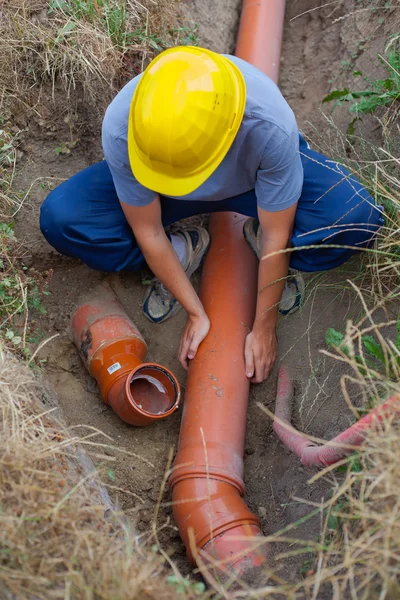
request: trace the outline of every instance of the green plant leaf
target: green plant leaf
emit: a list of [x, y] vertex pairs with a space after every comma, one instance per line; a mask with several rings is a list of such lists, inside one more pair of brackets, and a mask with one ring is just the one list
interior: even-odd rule
[[55, 10], [68, 8], [68, 3], [64, 0], [51, 0], [49, 3], [48, 14], [52, 14]]
[[77, 26], [75, 22], [71, 21], [70, 21], [66, 23], [66, 25], [58, 30], [57, 35], [55, 42], [58, 43], [64, 39], [65, 35], [66, 34], [74, 30]]
[[370, 335], [363, 335], [362, 340], [363, 344], [368, 354], [376, 358], [383, 363], [385, 363], [385, 356], [382, 347], [380, 343], [376, 341], [374, 337]]
[[396, 335], [395, 344], [396, 348], [400, 351], [400, 313], [398, 314], [396, 325]]
[[331, 513], [328, 518], [328, 522], [327, 525], [329, 530], [334, 531], [338, 530], [338, 529], [340, 525], [340, 521], [338, 517]]
[[389, 78], [390, 79], [387, 79], [382, 82], [383, 86], [386, 90], [391, 91], [393, 90], [394, 84], [393, 80]]
[[355, 134], [355, 123], [360, 120], [362, 120], [358, 117], [356, 117], [352, 119], [347, 128], [346, 134], [347, 136], [351, 136]]
[[332, 92], [327, 96], [323, 98], [322, 102], [324, 103], [329, 102], [335, 100], [343, 100], [346, 96], [350, 95], [351, 96], [352, 95], [347, 88], [342, 89], [344, 90], [336, 90]]
[[153, 39], [149, 38], [149, 45], [155, 49], [157, 50], [161, 50], [161, 49], [158, 43]]
[[325, 340], [328, 346], [339, 347], [343, 341], [344, 339], [344, 335], [340, 332], [336, 330], [333, 328], [328, 328], [326, 331], [325, 336]]

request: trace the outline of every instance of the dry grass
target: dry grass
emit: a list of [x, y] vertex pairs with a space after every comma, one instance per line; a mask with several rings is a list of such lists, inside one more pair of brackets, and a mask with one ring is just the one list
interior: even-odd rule
[[[184, 582], [175, 566], [167, 571], [159, 553], [149, 551], [139, 544], [132, 530], [117, 513], [112, 519], [103, 516], [109, 505], [92, 481], [97, 481], [97, 472], [82, 470], [77, 459], [76, 442], [39, 402], [42, 392], [41, 384], [29, 369], [0, 351], [0, 414], [2, 443], [0, 453], [0, 586], [2, 598], [130, 599], [142, 599], [211, 598], [210, 594]], [[340, 483], [330, 469], [319, 475], [330, 478], [333, 490], [332, 498], [323, 505], [310, 507], [310, 515], [321, 515], [321, 538], [315, 542], [296, 540], [296, 524], [269, 537], [270, 544], [287, 541], [289, 550], [278, 557], [279, 562], [289, 555], [315, 553], [315, 564], [305, 577], [289, 584], [274, 576], [271, 564], [270, 583], [259, 590], [247, 588], [220, 594], [225, 598], [284, 598], [292, 600], [303, 598], [364, 599], [396, 599], [400, 592], [400, 502], [398, 492], [400, 484], [400, 439], [398, 425], [387, 420], [380, 432], [371, 437], [359, 456], [360, 470], [354, 470], [354, 462], [350, 461], [346, 475]], [[169, 574], [171, 584], [166, 583]]]
[[[104, 513], [109, 508], [106, 495], [92, 482], [98, 480], [97, 471], [87, 472], [77, 459], [76, 441], [52, 416], [38, 400], [42, 395], [42, 386], [29, 369], [0, 349], [0, 428], [2, 441], [0, 451], [0, 598], [91, 599], [115, 600], [120, 599], [168, 600], [176, 598], [177, 586], [166, 585], [164, 565], [159, 553], [148, 551], [139, 545], [134, 533], [117, 514], [112, 518], [105, 518]], [[195, 598], [197, 593], [186, 586], [181, 598]]]
[[310, 545], [315, 554], [315, 562], [303, 583], [292, 587], [286, 598], [297, 598], [342, 600], [348, 598], [353, 600], [396, 599], [400, 597], [400, 505], [399, 501], [400, 469], [398, 458], [400, 449], [399, 424], [388, 420], [376, 434], [370, 435], [364, 449], [360, 451], [355, 469], [354, 462], [350, 462], [345, 478], [339, 483], [330, 475], [331, 468], [319, 474], [318, 477], [331, 476], [334, 496], [320, 511], [323, 522], [319, 544]]
[[129, 78], [139, 73], [155, 52], [171, 43], [172, 39], [169, 33], [176, 20], [176, 0], [147, 0], [143, 3], [136, 0], [105, 0], [97, 2], [93, 0], [6, 0], [0, 9], [0, 101], [12, 99], [16, 102], [32, 106], [39, 105], [42, 101], [43, 83], [50, 83], [53, 95], [58, 85], [69, 99], [76, 89], [86, 102], [103, 110], [122, 80]]
[[32, 318], [32, 309], [36, 312], [44, 312], [41, 302], [46, 286], [52, 275], [51, 271], [40, 273], [33, 268], [28, 269], [23, 263], [29, 251], [15, 236], [12, 225], [12, 220], [18, 212], [27, 194], [17, 194], [13, 188], [13, 182], [16, 165], [18, 134], [11, 135], [6, 123], [2, 123], [4, 129], [0, 129], [0, 309], [0, 334], [7, 346], [24, 358], [33, 358], [28, 342], [34, 340], [35, 324]]
[[[397, 113], [392, 107], [381, 119], [374, 117], [382, 132], [382, 144], [378, 147], [367, 142], [362, 133], [349, 139], [338, 130], [331, 118], [326, 118], [330, 126], [324, 136], [319, 137], [319, 149], [342, 163], [364, 183], [377, 203], [384, 208], [385, 224], [379, 233], [376, 247], [363, 256], [364, 276], [358, 286], [349, 281], [363, 309], [363, 315], [356, 323], [348, 319], [341, 343], [323, 354], [346, 365], [341, 380], [341, 389], [355, 420], [360, 417], [360, 406], [366, 411], [391, 396], [400, 396], [400, 171]], [[309, 547], [315, 556], [315, 562], [303, 584], [298, 586], [293, 598], [331, 598], [338, 600], [349, 597], [353, 600], [396, 599], [400, 597], [400, 461], [400, 416], [395, 413], [383, 423], [379, 431], [369, 433], [364, 446], [357, 455], [343, 462], [344, 477], [336, 476], [336, 466], [328, 468], [309, 481], [314, 482], [320, 477], [328, 477], [332, 486], [332, 497], [319, 511], [323, 518], [319, 543]]]
[[357, 135], [348, 138], [335, 124], [333, 118], [325, 115], [327, 122], [327, 127], [322, 136], [316, 130], [312, 137], [312, 144], [320, 151], [340, 162], [364, 184], [374, 199], [377, 205], [383, 207], [385, 222], [378, 235], [376, 249], [365, 253], [363, 258], [365, 275], [369, 276], [365, 284], [365, 292], [369, 287], [371, 305], [378, 303], [384, 297], [391, 295], [391, 300], [399, 296], [400, 272], [400, 164], [399, 125], [397, 121], [397, 109], [392, 108], [381, 117], [368, 117], [368, 129], [382, 131], [382, 143], [378, 146], [368, 141], [361, 129]]
[[[286, 539], [287, 547], [276, 559], [278, 561], [297, 556], [303, 556], [308, 569], [305, 577], [293, 583], [275, 585], [275, 589], [261, 596], [251, 594], [247, 597], [280, 598], [290, 600], [342, 600], [348, 598], [352, 600], [394, 600], [400, 597], [400, 463], [398, 459], [400, 451], [400, 423], [399, 412], [394, 412], [374, 430], [369, 431], [361, 451], [310, 477], [310, 484], [323, 477], [331, 486], [330, 498], [317, 504], [293, 498], [310, 506], [310, 512], [303, 520], [319, 517], [321, 525], [318, 539], [304, 541], [296, 538], [297, 524], [293, 524], [289, 539], [287, 531], [278, 532], [268, 538], [272, 542]], [[365, 411], [393, 396], [400, 396], [400, 331], [396, 331], [396, 319], [386, 320], [382, 307], [387, 299], [383, 297], [380, 305], [369, 311], [365, 305], [365, 315], [356, 323], [348, 322], [343, 342], [333, 350], [323, 352], [331, 359], [339, 360], [346, 365], [341, 380], [342, 391], [355, 420]], [[380, 345], [384, 360], [378, 360], [367, 353], [362, 339], [372, 334]]]
[[[322, 477], [327, 478], [332, 488], [332, 497], [322, 504], [310, 506], [310, 514], [321, 518], [320, 538], [312, 542], [296, 540], [296, 526], [287, 542], [289, 547], [278, 559], [304, 555], [309, 566], [305, 579], [289, 585], [276, 585], [274, 591], [249, 597], [278, 597], [292, 600], [307, 599], [395, 600], [400, 597], [400, 462], [400, 420], [397, 412], [382, 424], [378, 431], [368, 433], [364, 446], [356, 455], [344, 460], [337, 471], [337, 464], [309, 479], [311, 483]], [[313, 146], [342, 163], [365, 184], [377, 204], [384, 207], [385, 224], [379, 233], [376, 246], [363, 254], [363, 274], [357, 287], [352, 280], [348, 282], [363, 309], [363, 316], [356, 321], [347, 320], [342, 341], [334, 348], [322, 352], [331, 359], [339, 360], [344, 366], [341, 382], [342, 392], [356, 420], [366, 411], [392, 396], [400, 396], [400, 168], [398, 136], [397, 107], [393, 107], [383, 117], [374, 119], [382, 132], [382, 143], [378, 147], [366, 141], [361, 133], [348, 139], [328, 116], [329, 130], [312, 138]]]
[[[328, 503], [322, 534], [321, 545], [316, 555], [316, 569], [307, 585], [312, 593], [311, 598], [318, 598], [322, 590], [330, 590], [331, 598], [374, 599], [394, 599], [400, 597], [400, 463], [398, 459], [400, 451], [400, 426], [398, 413], [393, 413], [376, 432], [370, 432], [356, 460], [352, 457], [347, 463], [347, 471], [343, 482], [333, 482], [333, 499]], [[400, 345], [395, 343], [394, 323], [386, 322], [374, 317], [379, 314], [379, 307], [367, 311], [365, 317], [356, 324], [348, 323], [345, 338], [341, 347], [337, 348], [336, 357], [348, 364], [354, 375], [343, 375], [341, 381], [343, 393], [356, 417], [359, 413], [352, 400], [357, 395], [357, 387], [363, 399], [365, 408], [373, 406], [392, 396], [400, 396]], [[365, 335], [375, 335], [386, 359], [379, 364], [366, 354], [362, 341]], [[322, 477], [333, 472], [330, 468], [317, 476]], [[333, 353], [325, 352], [332, 357]]]

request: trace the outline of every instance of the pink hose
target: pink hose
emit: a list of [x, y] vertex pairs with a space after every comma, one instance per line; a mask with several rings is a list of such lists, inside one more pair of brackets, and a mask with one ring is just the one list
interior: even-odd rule
[[333, 439], [318, 447], [304, 435], [295, 429], [290, 423], [291, 419], [293, 396], [293, 384], [287, 367], [283, 366], [279, 370], [274, 424], [273, 429], [283, 443], [298, 457], [305, 466], [311, 466], [324, 467], [335, 463], [353, 452], [355, 446], [359, 446], [364, 442], [369, 431], [376, 429], [379, 424], [390, 415], [400, 411], [400, 397], [392, 397], [383, 404], [376, 407], [354, 424]]

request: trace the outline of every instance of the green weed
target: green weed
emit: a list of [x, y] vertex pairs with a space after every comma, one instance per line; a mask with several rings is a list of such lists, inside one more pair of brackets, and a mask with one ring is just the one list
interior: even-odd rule
[[74, 141], [69, 141], [63, 142], [57, 147], [55, 149], [55, 153], [59, 155], [66, 155], [71, 153], [71, 150], [75, 148], [79, 141], [80, 140], [72, 140]]
[[194, 582], [189, 579], [189, 577], [182, 577], [174, 574], [167, 577], [167, 584], [176, 588], [176, 593], [179, 595], [185, 594], [186, 592], [190, 590], [196, 595], [202, 595], [205, 591], [205, 584], [202, 582]]
[[23, 263], [24, 249], [15, 237], [12, 225], [1, 222], [0, 230], [0, 334], [12, 349], [20, 349], [24, 356], [30, 356], [30, 351], [26, 344], [34, 336], [35, 322], [28, 322], [28, 315], [32, 310], [38, 314], [46, 314], [42, 302], [43, 297], [48, 294], [47, 286], [53, 272], [40, 273], [33, 269], [28, 269]]
[[[394, 347], [397, 351], [399, 355], [388, 354], [383, 344], [372, 335], [368, 334], [361, 335], [361, 342], [364, 352], [362, 356], [360, 353], [354, 353], [350, 347], [346, 342], [345, 334], [332, 328], [326, 330], [325, 338], [327, 345], [332, 348], [340, 350], [346, 357], [353, 358], [357, 364], [360, 374], [365, 377], [372, 376], [375, 371], [382, 372], [395, 379], [398, 374], [398, 368], [400, 365], [400, 313], [396, 321]], [[368, 374], [366, 367], [370, 367], [371, 371]]]
[[[174, 39], [176, 45], [192, 45], [197, 46], [199, 40], [197, 23], [192, 27], [181, 27], [170, 30], [164, 35], [150, 31], [147, 21], [143, 26], [130, 30], [128, 10], [129, 6], [125, 1], [117, 2], [113, 0], [99, 0], [97, 6], [93, 0], [50, 0], [48, 12], [49, 16], [60, 11], [76, 20], [83, 19], [93, 24], [99, 25], [106, 30], [115, 47], [124, 52], [128, 50], [130, 45], [139, 45], [148, 46], [159, 53], [171, 45], [171, 40]], [[76, 27], [76, 22], [70, 20], [60, 30], [55, 42], [63, 41], [65, 36]]]
[[400, 34], [395, 34], [388, 42], [385, 49], [385, 55], [378, 54], [378, 58], [384, 67], [387, 73], [387, 77], [383, 79], [372, 79], [358, 70], [353, 72], [353, 76], [359, 78], [360, 76], [367, 85], [367, 89], [352, 91], [347, 88], [340, 90], [336, 90], [332, 92], [321, 101], [325, 103], [334, 101], [333, 109], [345, 103], [350, 103], [349, 112], [355, 116], [348, 128], [348, 134], [353, 135], [355, 122], [360, 119], [360, 115], [369, 114], [373, 113], [380, 107], [391, 107], [395, 108], [400, 97]]
[[176, 44], [186, 46], [184, 45], [198, 46], [199, 42], [198, 24], [197, 23], [192, 27], [180, 27], [173, 30], [173, 33], [177, 36], [176, 40]]
[[0, 203], [0, 218], [5, 218], [9, 214], [16, 199], [15, 194], [11, 189], [14, 176], [16, 157], [16, 148], [20, 131], [15, 134], [11, 134], [8, 130], [6, 119], [0, 115]]
[[9, 218], [14, 202], [19, 196], [12, 191], [13, 176], [15, 167], [17, 135], [11, 135], [7, 129], [7, 124], [3, 117], [0, 122], [4, 129], [0, 130], [0, 212], [4, 221], [0, 223], [0, 335], [7, 346], [21, 355], [29, 358], [31, 353], [27, 344], [35, 334], [35, 322], [28, 322], [28, 315], [32, 310], [38, 314], [44, 314], [45, 310], [42, 304], [42, 297], [47, 294], [47, 284], [51, 276], [51, 272], [42, 274], [33, 269], [29, 269], [25, 266], [23, 261], [26, 251], [14, 234], [13, 225]]

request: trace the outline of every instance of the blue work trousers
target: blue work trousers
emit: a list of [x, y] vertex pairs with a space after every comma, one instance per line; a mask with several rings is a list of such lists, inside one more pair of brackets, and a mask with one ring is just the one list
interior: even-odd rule
[[[382, 212], [364, 187], [342, 166], [309, 148], [300, 135], [300, 149], [304, 172], [303, 190], [298, 203], [291, 243], [297, 250], [291, 253], [291, 267], [308, 272], [332, 269], [345, 262], [356, 251], [347, 247], [363, 248], [369, 245], [378, 229], [383, 223]], [[111, 272], [126, 270], [136, 271], [144, 265], [144, 258], [121, 208], [107, 163], [103, 161], [87, 168], [64, 182], [51, 192], [42, 205], [40, 219], [41, 231], [49, 243], [61, 254], [80, 259], [93, 269]], [[182, 219], [201, 214], [225, 211], [234, 211], [250, 217], [257, 217], [257, 204], [254, 189], [237, 196], [218, 201], [186, 201], [161, 197], [162, 223], [166, 227]], [[300, 249], [311, 245], [318, 247], [313, 249]], [[328, 245], [342, 246], [334, 249]]]

